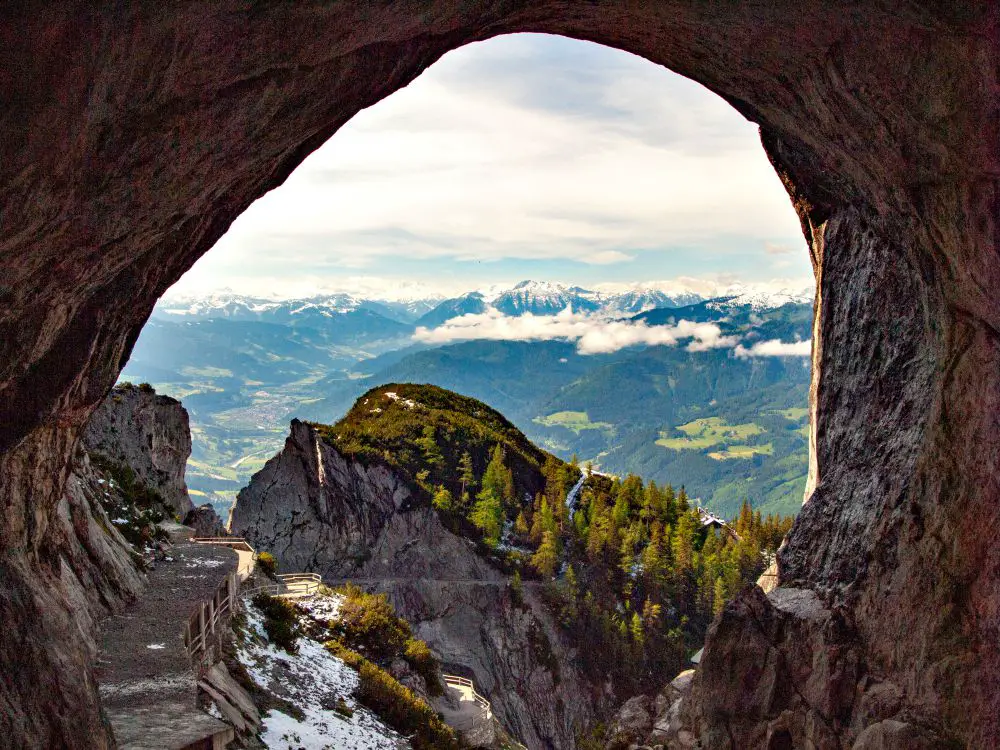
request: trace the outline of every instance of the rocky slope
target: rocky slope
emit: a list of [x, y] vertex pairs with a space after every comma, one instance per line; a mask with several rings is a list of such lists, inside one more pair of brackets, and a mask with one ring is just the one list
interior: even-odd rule
[[434, 510], [415, 503], [414, 491], [399, 472], [380, 462], [366, 465], [335, 450], [312, 426], [295, 421], [283, 450], [268, 462], [239, 495], [231, 513], [231, 532], [249, 539], [256, 548], [273, 552], [283, 570], [320, 572], [328, 582], [351, 580], [387, 593], [397, 612], [413, 626], [416, 636], [426, 641], [449, 669], [466, 670], [489, 699], [503, 724], [530, 747], [573, 748], [577, 731], [583, 730], [606, 701], [599, 688], [588, 683], [573, 665], [574, 652], [528, 586], [521, 602], [514, 597], [506, 578], [476, 553], [473, 543], [445, 529]]

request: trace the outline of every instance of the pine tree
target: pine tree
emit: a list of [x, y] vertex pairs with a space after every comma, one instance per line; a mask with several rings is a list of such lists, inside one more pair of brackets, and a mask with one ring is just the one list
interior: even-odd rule
[[642, 620], [638, 612], [634, 612], [631, 619], [630, 628], [631, 635], [633, 640], [636, 644], [641, 646], [645, 640], [645, 633]]
[[690, 506], [689, 499], [683, 484], [676, 498], [676, 506], [678, 515], [686, 513], [690, 510]]
[[539, 572], [543, 576], [550, 578], [554, 575], [558, 565], [558, 553], [556, 537], [552, 531], [544, 531], [542, 542], [532, 559], [532, 564]]
[[503, 450], [498, 444], [492, 452], [491, 458], [481, 480], [482, 492], [490, 491], [500, 502], [505, 507], [510, 507], [514, 501], [514, 484], [511, 470], [505, 464]]
[[717, 616], [724, 608], [726, 601], [726, 589], [724, 579], [720, 576], [715, 579], [713, 594], [712, 613], [713, 617]]
[[485, 541], [489, 546], [494, 547], [499, 543], [503, 528], [504, 518], [503, 508], [499, 498], [490, 488], [485, 487], [479, 494], [470, 516], [470, 521], [482, 531]]
[[470, 453], [467, 451], [462, 454], [458, 465], [459, 477], [462, 486], [460, 494], [470, 493], [474, 491], [476, 486], [476, 479]]
[[428, 467], [433, 470], [440, 469], [444, 464], [444, 459], [440, 449], [436, 443], [435, 429], [433, 425], [427, 424], [423, 430], [422, 437], [415, 440], [415, 444], [421, 449], [424, 463]]
[[517, 536], [522, 538], [526, 538], [530, 535], [530, 530], [528, 522], [523, 509], [520, 509], [515, 520], [514, 531]]
[[432, 501], [434, 507], [440, 511], [449, 512], [453, 512], [455, 509], [454, 499], [450, 491], [442, 485], [439, 485]]

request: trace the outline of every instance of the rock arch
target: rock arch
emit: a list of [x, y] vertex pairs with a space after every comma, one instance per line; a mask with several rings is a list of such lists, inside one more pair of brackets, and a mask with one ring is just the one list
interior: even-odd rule
[[752, 3], [504, 1], [496, 2], [250, 4], [223, 0], [193, 5], [23, 1], [0, 10], [0, 513], [0, 621], [7, 636], [0, 646], [0, 731], [31, 746], [104, 747], [111, 744], [100, 718], [85, 634], [76, 625], [60, 577], [60, 539], [51, 522], [80, 426], [113, 382], [157, 297], [209, 248], [251, 201], [276, 185], [355, 113], [405, 85], [449, 49], [506, 32], [551, 32], [625, 49], [701, 82], [761, 126], [763, 145], [789, 190], [811, 248], [817, 279], [812, 416], [812, 495], [781, 557], [782, 587], [772, 601], [750, 592], [731, 605], [711, 633], [687, 719], [710, 746], [760, 747], [770, 737], [829, 746], [879, 747], [903, 734], [984, 747], [1000, 743], [1000, 547], [991, 536], [999, 526], [1000, 310], [998, 91], [1000, 6], [987, 2], [798, 0]]

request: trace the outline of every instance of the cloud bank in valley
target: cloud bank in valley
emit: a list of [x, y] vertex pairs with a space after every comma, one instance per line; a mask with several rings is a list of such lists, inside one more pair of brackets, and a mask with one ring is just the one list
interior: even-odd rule
[[811, 356], [811, 340], [792, 342], [782, 342], [779, 338], [755, 343], [749, 349], [740, 345], [735, 348], [735, 356], [740, 357], [798, 356], [805, 357]]
[[758, 343], [747, 349], [740, 344], [739, 337], [724, 335], [717, 324], [682, 320], [675, 325], [649, 326], [644, 321], [610, 320], [573, 312], [568, 309], [554, 315], [541, 316], [528, 314], [512, 318], [494, 310], [454, 318], [435, 328], [418, 327], [413, 338], [423, 343], [442, 344], [468, 340], [503, 340], [526, 341], [557, 340], [574, 341], [580, 355], [606, 354], [637, 345], [654, 346], [658, 345], [673, 346], [684, 344], [688, 351], [704, 351], [720, 348], [734, 349], [738, 356], [808, 356], [810, 352], [809, 341], [786, 345], [778, 340]]

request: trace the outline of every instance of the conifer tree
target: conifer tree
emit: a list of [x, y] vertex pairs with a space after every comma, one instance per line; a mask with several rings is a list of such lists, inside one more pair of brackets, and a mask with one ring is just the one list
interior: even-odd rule
[[485, 487], [479, 494], [470, 516], [470, 521], [482, 531], [485, 541], [489, 546], [494, 547], [499, 543], [503, 528], [504, 518], [503, 506], [499, 498], [491, 488]]
[[532, 563], [542, 576], [550, 578], [554, 575], [558, 565], [558, 551], [556, 538], [553, 532], [546, 530], [543, 534], [542, 542], [538, 549], [532, 557]]
[[440, 511], [449, 512], [453, 512], [455, 509], [454, 499], [450, 491], [442, 485], [439, 485], [432, 501], [434, 507]]
[[476, 479], [470, 453], [466, 450], [461, 457], [458, 465], [459, 475], [459, 479], [462, 485], [460, 494], [470, 493], [474, 491], [476, 486]]
[[514, 501], [514, 485], [512, 471], [505, 465], [503, 448], [498, 444], [493, 451], [489, 462], [481, 480], [482, 493], [488, 490], [497, 498], [504, 507], [510, 507]]
[[676, 505], [678, 516], [687, 512], [690, 510], [690, 506], [689, 499], [684, 486], [682, 485], [680, 490], [676, 498]]
[[713, 598], [712, 613], [713, 617], [717, 616], [724, 608], [726, 601], [726, 588], [723, 578], [720, 576], [715, 579], [713, 594]]
[[423, 428], [422, 437], [415, 440], [416, 445], [421, 449], [423, 458], [424, 464], [433, 470], [440, 469], [444, 464], [444, 459], [440, 449], [436, 441], [435, 429], [433, 425], [429, 424]]
[[524, 509], [520, 509], [515, 520], [514, 531], [517, 536], [522, 538], [526, 538], [530, 535], [530, 530], [527, 519], [524, 512]]
[[637, 611], [632, 616], [630, 626], [630, 630], [633, 641], [640, 646], [645, 642], [645, 634], [642, 619]]

